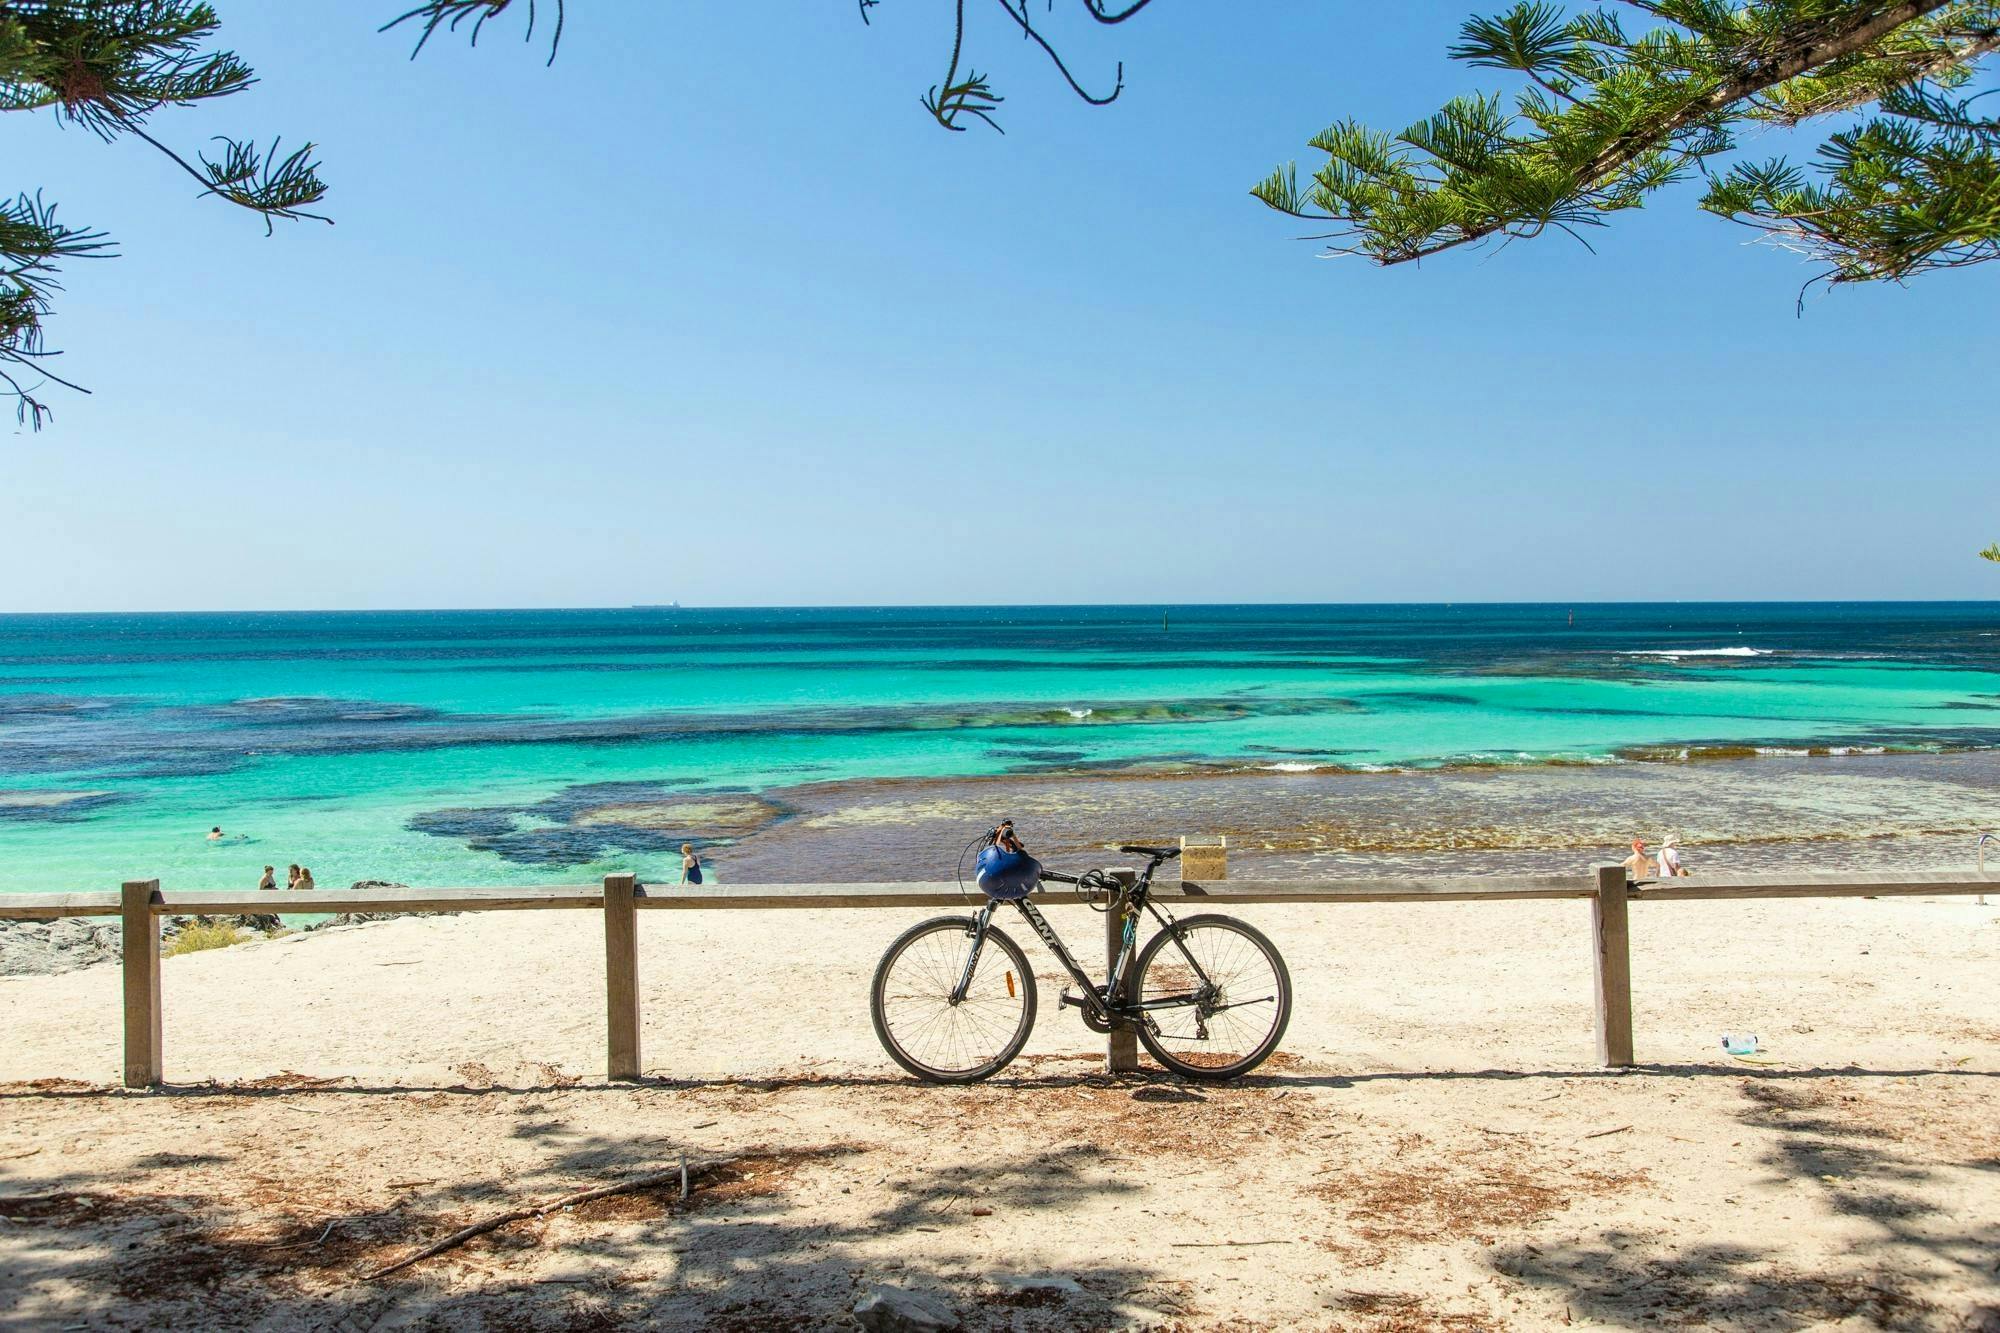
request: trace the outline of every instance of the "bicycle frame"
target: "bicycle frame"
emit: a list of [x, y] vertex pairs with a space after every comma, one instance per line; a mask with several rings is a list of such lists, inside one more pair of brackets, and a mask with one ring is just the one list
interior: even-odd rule
[[[1163, 930], [1172, 931], [1172, 917], [1150, 901], [1151, 880], [1161, 861], [1155, 859], [1130, 888], [1120, 890], [1105, 909], [1123, 914], [1122, 943], [1102, 992], [1032, 901], [1026, 896], [1012, 903], [1082, 991], [1080, 1003], [1089, 1025], [1107, 1027], [1115, 1020], [1145, 1020], [1145, 1010], [1201, 1004], [1201, 993], [1130, 1003], [1108, 1003], [1110, 997], [1119, 996], [1128, 970], [1137, 951], [1137, 924], [1141, 909], [1151, 914]], [[976, 914], [971, 948], [961, 978], [949, 997], [954, 1005], [964, 999], [977, 966], [997, 903], [989, 899]], [[1176, 934], [1170, 936], [1199, 981], [1202, 993], [1212, 993], [1215, 985]]]

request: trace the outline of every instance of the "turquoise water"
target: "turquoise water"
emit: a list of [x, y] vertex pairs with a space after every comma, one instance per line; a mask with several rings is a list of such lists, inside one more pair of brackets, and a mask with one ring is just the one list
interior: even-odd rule
[[[787, 790], [811, 784], [1012, 774], [1204, 770], [1266, 772], [1675, 761], [1736, 753], [1986, 749], [2000, 743], [2000, 603], [1579, 606], [1517, 606], [673, 610], [0, 617], [0, 891], [69, 891], [158, 876], [170, 886], [253, 885], [263, 864], [307, 863], [324, 887], [374, 877], [428, 885], [579, 882], [625, 867], [662, 881], [677, 876], [679, 842], [726, 843], [785, 817]], [[248, 840], [205, 841], [212, 824]]]

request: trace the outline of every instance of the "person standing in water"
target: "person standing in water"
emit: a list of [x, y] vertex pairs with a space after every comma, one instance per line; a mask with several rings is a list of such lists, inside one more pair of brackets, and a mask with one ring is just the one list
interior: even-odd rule
[[691, 843], [684, 843], [681, 849], [683, 856], [681, 884], [698, 886], [703, 883], [702, 864]]
[[1691, 873], [1681, 861], [1678, 850], [1676, 836], [1668, 835], [1663, 841], [1660, 848], [1658, 862], [1660, 878], [1686, 877]]
[[310, 868], [300, 867], [298, 877], [291, 887], [298, 890], [307, 891], [314, 890], [316, 886]]
[[277, 887], [274, 874], [274, 866], [267, 865], [263, 868], [263, 872], [257, 887], [258, 891], [275, 891]]
[[208, 841], [215, 842], [223, 840], [224, 836], [223, 832], [220, 826], [214, 826], [206, 836]]
[[1631, 843], [1632, 854], [1625, 859], [1623, 864], [1631, 880], [1645, 880], [1657, 877], [1655, 863], [1647, 855], [1644, 839], [1634, 838]]
[[298, 882], [301, 872], [300, 866], [295, 862], [288, 866], [286, 889], [290, 890], [298, 888]]

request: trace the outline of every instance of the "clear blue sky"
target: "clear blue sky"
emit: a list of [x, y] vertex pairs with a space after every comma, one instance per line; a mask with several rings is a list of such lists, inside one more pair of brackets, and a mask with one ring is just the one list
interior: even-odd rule
[[1162, 2], [1119, 30], [1056, 16], [1078, 72], [1102, 78], [1122, 55], [1129, 91], [1111, 108], [1085, 108], [988, 16], [972, 55], [1005, 95], [1005, 135], [939, 131], [916, 102], [941, 72], [949, 35], [932, 0], [885, 0], [865, 28], [851, 5], [575, 4], [553, 69], [503, 27], [473, 51], [444, 40], [411, 64], [406, 37], [372, 31], [396, 0], [220, 1], [227, 35], [264, 81], [234, 101], [159, 116], [157, 131], [187, 148], [223, 131], [319, 141], [338, 225], [263, 226], [210, 200], [139, 142], [106, 145], [46, 117], [6, 116], [10, 187], [44, 188], [69, 220], [110, 229], [124, 257], [73, 267], [52, 334], [93, 396], [58, 395], [51, 429], [0, 436], [0, 610], [696, 604], [1996, 597], [2000, 571], [1972, 554], [2000, 534], [2000, 460], [1989, 380], [2000, 363], [2000, 270], [1793, 301], [1810, 270], [1695, 209], [1690, 185], [1593, 237], [1597, 255], [1557, 239], [1385, 270], [1325, 259], [1244, 191], [1338, 115], [1398, 128], [1479, 79], [1442, 55], [1473, 0], [1382, 6]]

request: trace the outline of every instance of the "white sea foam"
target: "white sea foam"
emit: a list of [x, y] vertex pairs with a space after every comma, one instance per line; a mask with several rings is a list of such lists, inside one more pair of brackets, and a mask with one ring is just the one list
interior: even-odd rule
[[1266, 763], [1258, 766], [1263, 771], [1294, 773], [1302, 773], [1318, 771], [1325, 766], [1317, 764], [1304, 762], [1288, 762]]
[[1091, 716], [1095, 710], [1089, 708], [1065, 708], [1064, 711], [1075, 720], [1082, 720]]
[[1692, 657], [1728, 657], [1743, 658], [1769, 655], [1772, 650], [1743, 646], [1709, 648], [1685, 648], [1650, 650], [1626, 650], [1619, 655], [1665, 658], [1675, 660]]

